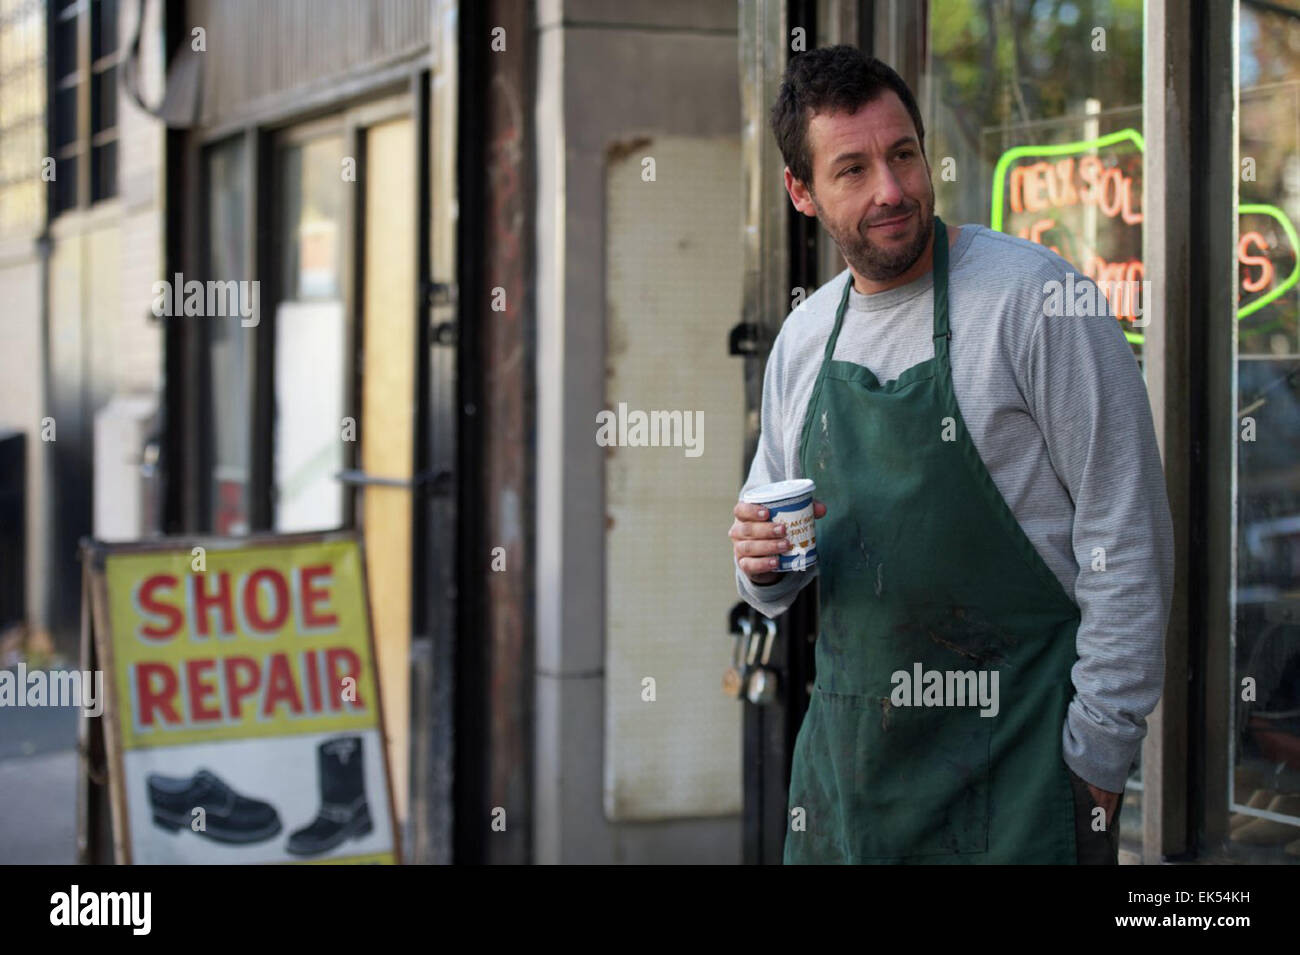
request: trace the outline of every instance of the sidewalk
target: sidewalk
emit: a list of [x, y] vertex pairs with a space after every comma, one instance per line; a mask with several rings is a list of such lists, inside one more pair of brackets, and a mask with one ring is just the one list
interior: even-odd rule
[[0, 707], [0, 826], [0, 864], [74, 864], [76, 855], [76, 733], [78, 709], [48, 707], [28, 708]]

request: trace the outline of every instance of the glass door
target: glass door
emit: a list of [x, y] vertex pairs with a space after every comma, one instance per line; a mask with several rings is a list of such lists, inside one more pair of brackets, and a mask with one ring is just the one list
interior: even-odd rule
[[244, 314], [251, 314], [252, 302], [245, 301], [248, 275], [246, 214], [249, 179], [246, 141], [237, 135], [205, 148], [204, 167], [207, 234], [207, 278], [233, 289], [234, 305], [226, 314], [206, 317], [208, 340], [206, 378], [202, 386], [211, 428], [207, 457], [207, 526], [218, 536], [238, 536], [250, 532], [249, 502], [251, 436], [248, 404], [252, 386], [252, 339], [256, 331]]
[[[346, 409], [349, 375], [344, 266], [348, 232], [344, 219], [349, 192], [344, 177], [344, 135], [337, 125], [295, 131], [284, 138], [277, 152], [278, 252], [278, 294], [274, 324], [273, 527], [279, 532], [333, 529], [345, 523], [343, 488], [336, 478], [345, 465], [345, 448], [350, 436]], [[349, 428], [354, 442], [356, 424]]]
[[411, 640], [418, 332], [417, 221], [417, 151], [410, 97], [398, 96], [361, 104], [327, 119], [284, 131], [275, 142], [273, 179], [277, 184], [273, 368], [272, 525], [277, 532], [313, 531], [354, 525], [364, 537], [367, 580], [398, 818], [406, 819], [408, 797]]
[[1238, 456], [1235, 491], [1237, 506], [1236, 618], [1229, 692], [1233, 695], [1229, 798], [1228, 847], [1237, 862], [1300, 864], [1300, 328], [1296, 222], [1300, 224], [1300, 4], [1296, 0], [1242, 1], [1239, 14], [1240, 154], [1237, 329]]

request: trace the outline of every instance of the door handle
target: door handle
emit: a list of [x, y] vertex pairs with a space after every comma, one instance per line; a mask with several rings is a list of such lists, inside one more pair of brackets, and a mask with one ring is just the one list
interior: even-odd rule
[[453, 473], [447, 470], [428, 470], [416, 473], [409, 478], [396, 478], [370, 474], [361, 469], [344, 469], [335, 473], [334, 477], [342, 483], [354, 486], [372, 486], [393, 487], [413, 490], [420, 489], [433, 496], [444, 496], [450, 494], [453, 484]]
[[760, 340], [760, 330], [758, 324], [751, 322], [741, 322], [732, 327], [728, 335], [728, 354], [734, 356], [745, 356], [754, 355], [759, 352]]

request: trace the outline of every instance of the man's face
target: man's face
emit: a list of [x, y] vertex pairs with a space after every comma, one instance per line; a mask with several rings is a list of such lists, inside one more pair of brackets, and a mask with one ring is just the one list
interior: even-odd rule
[[[814, 175], [807, 196], [819, 219], [855, 272], [875, 281], [887, 281], [907, 271], [923, 253], [933, 231], [934, 195], [929, 168], [922, 154], [911, 117], [897, 95], [889, 90], [853, 113], [814, 114], [808, 129]], [[811, 215], [792, 190], [798, 208]], [[798, 182], [787, 177], [787, 186]]]

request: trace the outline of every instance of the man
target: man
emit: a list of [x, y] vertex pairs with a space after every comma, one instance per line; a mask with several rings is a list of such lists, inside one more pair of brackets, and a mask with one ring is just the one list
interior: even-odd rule
[[[1161, 690], [1173, 571], [1172, 525], [1144, 380], [1120, 327], [1104, 306], [1094, 318], [1056, 315], [1045, 305], [1075, 269], [1038, 244], [972, 225], [949, 229], [936, 215], [923, 124], [912, 93], [892, 69], [846, 45], [809, 51], [790, 61], [771, 120], [786, 163], [785, 185], [796, 210], [819, 219], [850, 266], [788, 315], [765, 368], [760, 442], [744, 489], [801, 476], [815, 480], [818, 564], [810, 570], [777, 574], [775, 556], [789, 546], [762, 506], [737, 503], [731, 529], [740, 595], [769, 618], [784, 612], [814, 575], [821, 579], [815, 687], [794, 751], [785, 862], [1115, 863], [1120, 796]], [[1099, 290], [1077, 273], [1072, 288]]]

